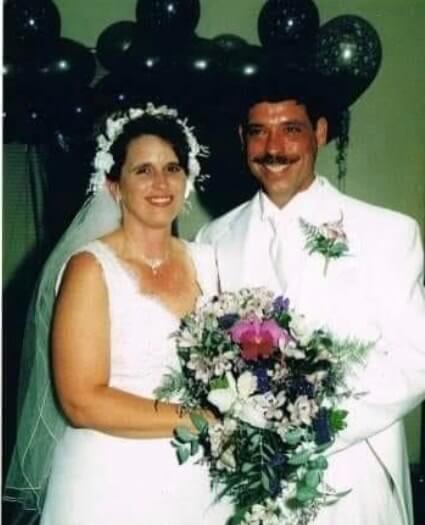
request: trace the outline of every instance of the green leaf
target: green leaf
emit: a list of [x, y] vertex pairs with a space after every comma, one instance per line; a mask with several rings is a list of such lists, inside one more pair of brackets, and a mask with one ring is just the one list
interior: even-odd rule
[[295, 498], [296, 496], [296, 500], [303, 504], [304, 504], [314, 499], [317, 495], [317, 490], [314, 489], [307, 486], [303, 484], [301, 484], [297, 486], [296, 493]]
[[313, 467], [322, 470], [324, 470], [328, 468], [328, 460], [323, 456], [317, 456], [314, 461], [311, 462]]
[[285, 440], [290, 446], [294, 446], [298, 444], [302, 438], [303, 432], [301, 429], [291, 431], [287, 432], [285, 436]]
[[229, 384], [227, 378], [224, 376], [219, 378], [213, 379], [210, 382], [210, 389], [212, 390], [219, 389], [223, 389], [228, 388]]
[[176, 451], [177, 457], [179, 464], [183, 464], [189, 459], [190, 455], [190, 449], [185, 446], [179, 446]]
[[184, 376], [182, 372], [169, 367], [169, 372], [163, 376], [161, 383], [154, 391], [154, 395], [156, 399], [162, 400], [169, 401], [172, 397], [181, 393], [184, 389], [185, 380]]
[[251, 441], [252, 445], [256, 446], [257, 444], [258, 446], [261, 441], [262, 437], [260, 433], [253, 433], [251, 437]]
[[312, 454], [312, 452], [310, 451], [305, 451], [298, 453], [288, 459], [288, 464], [296, 466], [305, 464], [308, 460]]
[[270, 491], [270, 482], [269, 478], [265, 472], [262, 472], [261, 479], [262, 484], [265, 490]]
[[347, 425], [345, 420], [348, 414], [349, 413], [345, 410], [332, 410], [330, 413], [329, 418], [329, 422], [332, 429], [335, 433], [340, 431], [344, 429]]
[[243, 521], [246, 514], [249, 510], [248, 506], [237, 510], [226, 523], [226, 525], [238, 525]]
[[178, 426], [174, 431], [177, 440], [182, 443], [189, 443], [194, 440], [197, 440], [197, 436], [191, 431], [187, 428], [183, 426]]
[[241, 468], [241, 472], [243, 473], [247, 473], [251, 471], [251, 470], [256, 466], [250, 463], [243, 463]]
[[190, 444], [190, 454], [193, 456], [197, 454], [200, 448], [199, 441], [197, 440], [192, 440]]
[[202, 414], [193, 412], [190, 414], [190, 418], [193, 424], [197, 430], [201, 433], [208, 427], [208, 423], [204, 416]]
[[305, 483], [307, 487], [314, 489], [318, 486], [321, 480], [321, 471], [317, 469], [314, 469], [307, 472], [304, 478]]

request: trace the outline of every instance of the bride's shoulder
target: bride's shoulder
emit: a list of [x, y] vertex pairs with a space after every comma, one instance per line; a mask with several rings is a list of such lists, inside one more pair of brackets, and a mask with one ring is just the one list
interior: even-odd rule
[[102, 276], [102, 245], [97, 241], [92, 241], [80, 247], [73, 252], [63, 264], [58, 273], [55, 288], [57, 293], [64, 280], [67, 282], [71, 281], [90, 282]]

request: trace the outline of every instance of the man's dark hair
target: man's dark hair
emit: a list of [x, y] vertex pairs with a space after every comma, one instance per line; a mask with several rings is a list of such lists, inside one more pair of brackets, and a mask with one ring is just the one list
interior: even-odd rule
[[246, 129], [249, 110], [255, 105], [262, 102], [278, 103], [290, 100], [294, 100], [299, 104], [304, 106], [313, 127], [316, 128], [317, 122], [321, 117], [326, 117], [330, 114], [328, 86], [324, 86], [319, 77], [310, 73], [303, 71], [283, 70], [278, 72], [271, 72], [265, 73], [253, 82], [250, 87], [243, 96], [240, 108], [239, 119], [244, 129]]

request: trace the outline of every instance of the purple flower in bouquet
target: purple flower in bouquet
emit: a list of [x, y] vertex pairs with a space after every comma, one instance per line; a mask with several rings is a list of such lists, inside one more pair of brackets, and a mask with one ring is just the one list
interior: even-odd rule
[[315, 390], [314, 385], [307, 380], [303, 377], [296, 377], [288, 381], [286, 387], [290, 398], [295, 399], [299, 396], [303, 395], [310, 399], [314, 397]]
[[332, 438], [332, 432], [330, 427], [329, 416], [328, 411], [322, 407], [318, 412], [313, 422], [313, 428], [315, 436], [315, 441], [317, 445], [322, 445], [330, 442]]
[[274, 320], [269, 320], [263, 321], [255, 317], [250, 320], [242, 320], [236, 323], [230, 330], [231, 337], [233, 341], [239, 344], [242, 348], [241, 354], [244, 359], [248, 361], [255, 361], [261, 358], [269, 358], [278, 346], [280, 338], [286, 335], [286, 331], [281, 328]]
[[279, 314], [283, 312], [287, 312], [289, 308], [289, 299], [284, 297], [285, 296], [278, 296], [273, 302], [273, 313], [275, 314]]
[[217, 319], [218, 324], [221, 329], [227, 330], [231, 328], [234, 324], [234, 323], [240, 319], [240, 316], [237, 314], [225, 314]]
[[270, 390], [270, 377], [268, 372], [268, 368], [263, 366], [256, 366], [252, 369], [254, 374], [257, 379], [257, 391], [260, 393], [264, 393]]

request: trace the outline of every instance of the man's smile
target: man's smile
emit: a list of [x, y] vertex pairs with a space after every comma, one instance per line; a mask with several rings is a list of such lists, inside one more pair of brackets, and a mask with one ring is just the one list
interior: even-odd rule
[[268, 171], [276, 174], [286, 170], [292, 165], [299, 161], [299, 156], [294, 156], [290, 157], [286, 156], [279, 156], [263, 155], [265, 156], [254, 158], [253, 161], [254, 163], [264, 168]]

